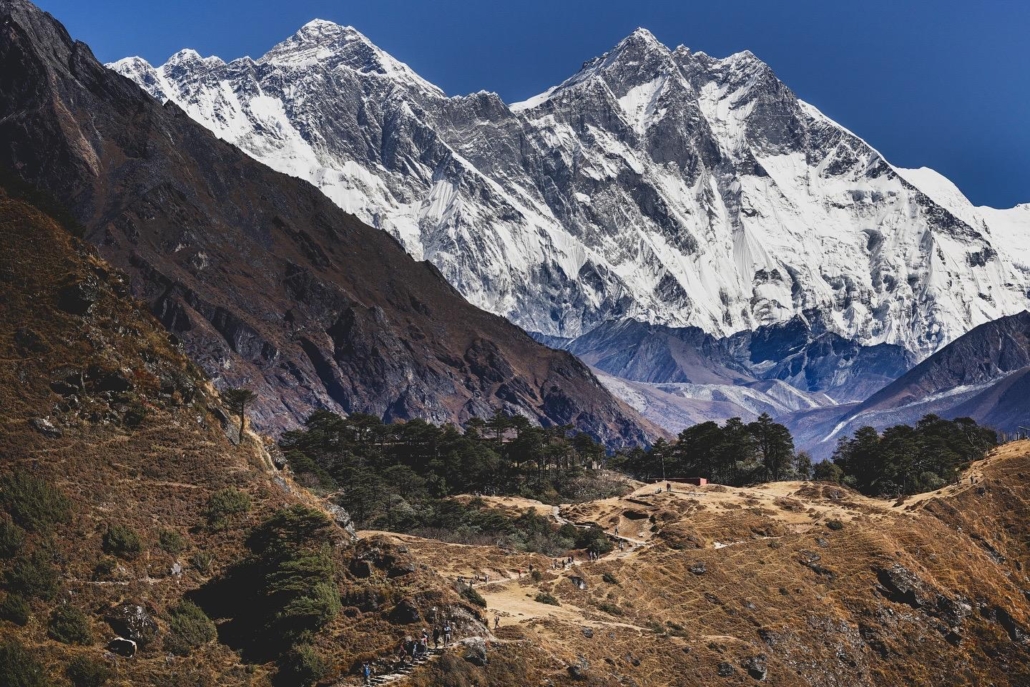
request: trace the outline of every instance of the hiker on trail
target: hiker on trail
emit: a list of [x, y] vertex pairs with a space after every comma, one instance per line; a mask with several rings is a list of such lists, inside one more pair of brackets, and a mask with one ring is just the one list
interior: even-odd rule
[[667, 486], [667, 492], [671, 492], [671, 483], [667, 482], [666, 488]]
[[451, 625], [449, 621], [447, 621], [444, 627], [444, 640], [445, 646], [451, 643], [452, 635], [452, 629]]
[[528, 570], [530, 575], [532, 575], [533, 569], [533, 565], [531, 562], [528, 566]]
[[365, 685], [371, 685], [371, 680], [372, 670], [370, 665], [367, 661], [362, 664], [362, 674]]
[[616, 525], [614, 528], [614, 532], [615, 536], [619, 536], [619, 527]]
[[499, 615], [495, 615], [494, 620], [494, 628], [496, 631], [499, 627], [499, 621], [500, 623]]
[[433, 634], [434, 649], [438, 649], [440, 641], [441, 633], [439, 626], [434, 625]]

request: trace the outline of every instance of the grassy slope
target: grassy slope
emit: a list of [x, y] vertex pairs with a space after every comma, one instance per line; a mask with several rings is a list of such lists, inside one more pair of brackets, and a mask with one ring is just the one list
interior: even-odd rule
[[[233, 446], [234, 422], [225, 429], [217, 418], [219, 402], [197, 368], [181, 354], [158, 323], [129, 297], [122, 278], [49, 218], [28, 205], [10, 199], [0, 190], [0, 415], [0, 475], [23, 468], [56, 485], [73, 501], [73, 521], [56, 529], [49, 545], [61, 574], [61, 594], [52, 602], [34, 601], [31, 620], [24, 629], [0, 620], [0, 639], [16, 637], [31, 647], [55, 676], [73, 655], [84, 653], [98, 658], [113, 633], [101, 620], [106, 609], [125, 600], [143, 604], [157, 617], [163, 637], [168, 629], [161, 614], [245, 554], [243, 543], [250, 528], [280, 507], [294, 503], [314, 503], [314, 499], [272, 470], [256, 436], [248, 435], [242, 446]], [[359, 579], [347, 572], [353, 559], [375, 548], [374, 542], [346, 548], [342, 530], [336, 533], [341, 546], [335, 554], [340, 592], [345, 599], [374, 598], [378, 608], [348, 608], [314, 642], [335, 675], [349, 670], [360, 657], [393, 651], [398, 640], [414, 629], [384, 620], [396, 601], [411, 597], [424, 611], [432, 605], [448, 609], [458, 597], [429, 572], [420, 569], [392, 580], [374, 566], [372, 577]], [[214, 642], [188, 658], [168, 660], [159, 640], [132, 661], [116, 661], [118, 684], [266, 684], [271, 666], [246, 667], [229, 647]], [[46, 639], [46, 620], [52, 607], [66, 601], [90, 614], [97, 643], [88, 647], [68, 647]], [[111, 524], [129, 525], [143, 537], [143, 554], [132, 560], [117, 559], [118, 569], [95, 581], [94, 568], [105, 556], [100, 547], [103, 534]], [[212, 492], [232, 486], [249, 494], [253, 509], [222, 532], [211, 532], [205, 525], [205, 507]], [[131, 379], [135, 388], [127, 393], [105, 393], [87, 380], [87, 392], [63, 397], [51, 389], [51, 382], [92, 368]], [[97, 293], [95, 305], [82, 317], [55, 308], [61, 289], [75, 283], [90, 283]], [[187, 548], [174, 557], [158, 548], [159, 532], [171, 529], [185, 537]], [[205, 574], [190, 562], [195, 552], [212, 554], [213, 568]], [[29, 422], [46, 417], [62, 435], [47, 438]], [[143, 422], [132, 428], [124, 420], [126, 408], [146, 408]], [[404, 564], [405, 556], [385, 543], [378, 548]], [[185, 568], [181, 577], [170, 574], [176, 560]], [[45, 537], [32, 535], [29, 546], [43, 546]]]

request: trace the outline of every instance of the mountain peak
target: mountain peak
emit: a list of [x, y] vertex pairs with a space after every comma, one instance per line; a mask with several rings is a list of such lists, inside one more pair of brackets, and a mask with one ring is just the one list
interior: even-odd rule
[[302, 70], [320, 66], [327, 69], [345, 68], [364, 75], [379, 75], [401, 85], [438, 96], [443, 96], [442, 91], [419, 76], [405, 64], [397, 60], [377, 46], [369, 39], [353, 27], [340, 25], [328, 20], [314, 19], [303, 26], [294, 34], [274, 47], [260, 59], [261, 63]]

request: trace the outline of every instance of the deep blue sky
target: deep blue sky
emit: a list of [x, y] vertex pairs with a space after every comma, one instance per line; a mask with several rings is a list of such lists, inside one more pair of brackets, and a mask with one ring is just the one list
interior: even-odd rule
[[183, 46], [229, 59], [245, 55], [256, 57], [314, 17], [353, 25], [379, 46], [452, 95], [490, 89], [510, 103], [537, 93], [573, 74], [583, 61], [602, 53], [638, 26], [646, 27], [671, 48], [679, 44], [720, 57], [747, 48], [769, 64], [793, 91], [871, 143], [893, 163], [905, 167], [930, 166], [954, 181], [974, 203], [1005, 207], [1030, 201], [1030, 0], [865, 0], [861, 3], [832, 0], [527, 0], [505, 2], [492, 0], [36, 0], [65, 24], [73, 36], [89, 43], [102, 62], [137, 54], [158, 65]]

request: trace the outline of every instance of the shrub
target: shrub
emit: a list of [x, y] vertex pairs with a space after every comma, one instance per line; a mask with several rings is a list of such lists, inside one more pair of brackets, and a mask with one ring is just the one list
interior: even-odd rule
[[113, 555], [128, 559], [134, 558], [142, 552], [143, 545], [139, 535], [131, 528], [125, 525], [116, 524], [109, 526], [102, 539], [102, 547], [104, 552]]
[[578, 549], [584, 549], [597, 554], [602, 555], [608, 553], [613, 550], [613, 545], [604, 531], [597, 527], [591, 527], [584, 529], [575, 528], [575, 547]]
[[103, 557], [95, 566], [93, 572], [93, 580], [97, 581], [109, 578], [115, 571], [117, 567], [117, 563], [115, 559], [108, 557]]
[[204, 551], [199, 551], [190, 558], [190, 564], [199, 572], [204, 575], [210, 574], [214, 561], [213, 555]]
[[45, 687], [50, 683], [46, 678], [43, 666], [37, 661], [31, 653], [15, 640], [8, 640], [0, 645], [0, 685], [7, 687]]
[[279, 661], [279, 671], [276, 677], [276, 684], [305, 687], [314, 683], [325, 677], [328, 671], [325, 661], [316, 653], [312, 646], [303, 644], [292, 647]]
[[558, 599], [549, 593], [541, 592], [536, 595], [535, 600], [536, 602], [555, 606], [560, 606], [560, 603]]
[[133, 429], [137, 428], [142, 424], [146, 417], [147, 413], [147, 409], [143, 404], [138, 401], [133, 401], [129, 406], [124, 415], [123, 420], [126, 427]]
[[171, 529], [165, 529], [160, 531], [159, 536], [159, 547], [170, 554], [174, 555], [183, 551], [186, 546], [186, 540], [178, 531]]
[[618, 585], [620, 584], [616, 577], [609, 572], [602, 573], [602, 579], [605, 583], [613, 585]]
[[73, 658], [66, 668], [65, 674], [74, 687], [103, 687], [114, 675], [113, 671], [104, 663], [87, 656], [78, 656]]
[[471, 587], [465, 587], [461, 592], [461, 596], [471, 603], [481, 607], [486, 608], [487, 602], [478, 591]]
[[217, 635], [216, 627], [200, 607], [188, 600], [183, 602], [169, 610], [169, 633], [164, 642], [165, 649], [175, 654], [185, 656], [195, 649], [214, 640]]
[[844, 528], [844, 524], [840, 520], [836, 519], [832, 519], [826, 522], [826, 526], [830, 529], [834, 531], [838, 531]]
[[50, 616], [48, 624], [47, 635], [52, 639], [67, 644], [89, 645], [93, 643], [93, 636], [89, 619], [80, 609], [67, 605], [62, 605], [54, 609]]
[[5, 578], [9, 591], [17, 592], [28, 598], [37, 598], [45, 600], [53, 599], [59, 591], [59, 573], [44, 552], [40, 550], [34, 550], [31, 555], [19, 557], [7, 572]]
[[261, 583], [263, 601], [259, 613], [263, 616], [265, 629], [269, 636], [281, 637], [290, 644], [306, 641], [309, 636], [331, 621], [342, 607], [335, 581], [335, 571], [329, 539], [332, 533], [331, 523], [324, 513], [299, 505], [280, 510], [254, 530], [246, 543], [254, 555], [253, 563]]
[[535, 569], [531, 573], [531, 577], [533, 581], [539, 583], [543, 578], [542, 574], [539, 570]]
[[223, 530], [237, 517], [250, 511], [251, 503], [249, 495], [235, 488], [230, 487], [215, 492], [208, 501], [206, 513], [209, 527], [213, 530]]
[[13, 593], [9, 593], [0, 604], [0, 618], [21, 626], [27, 625], [31, 611], [29, 604], [21, 595]]
[[0, 558], [7, 559], [14, 557], [20, 550], [24, 544], [25, 536], [24, 531], [10, 520], [5, 518], [0, 520]]
[[621, 608], [614, 604], [606, 602], [602, 602], [597, 606], [600, 610], [611, 615], [618, 616], [622, 616], [623, 612]]
[[17, 524], [32, 531], [50, 531], [54, 525], [68, 523], [71, 517], [71, 508], [69, 500], [61, 491], [49, 483], [26, 472], [17, 472], [0, 478], [0, 501]]

